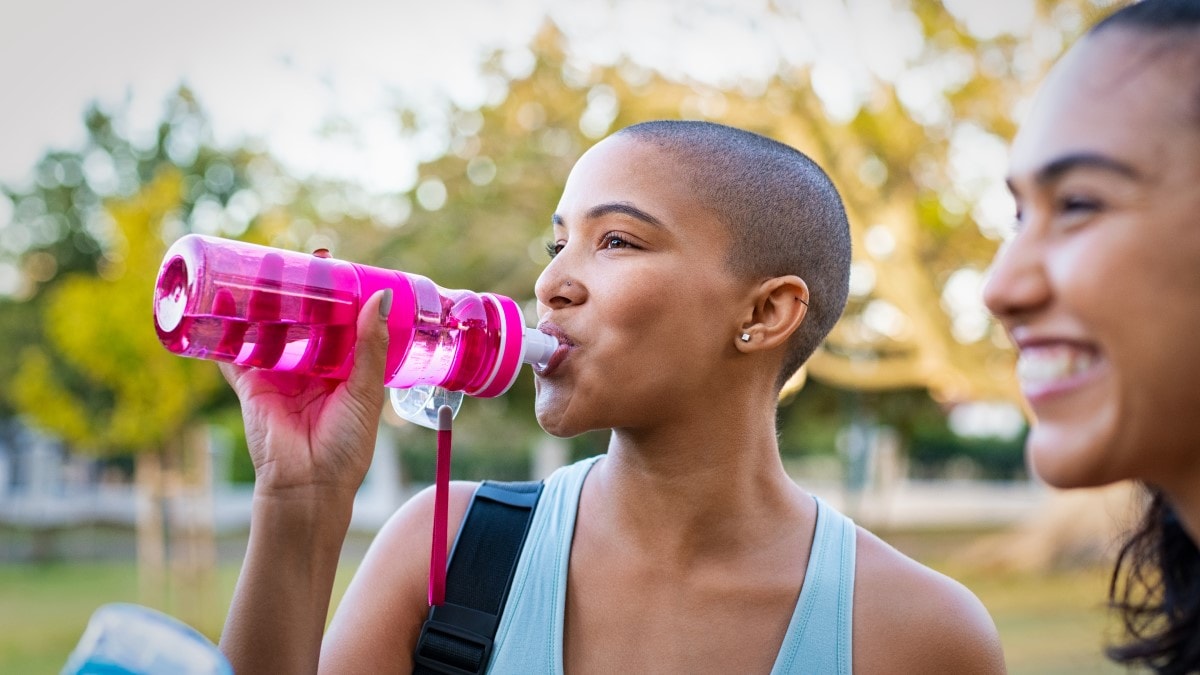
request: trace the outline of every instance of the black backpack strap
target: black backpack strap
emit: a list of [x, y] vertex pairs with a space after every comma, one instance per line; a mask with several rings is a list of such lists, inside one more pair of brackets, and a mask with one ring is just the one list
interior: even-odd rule
[[456, 539], [447, 568], [445, 605], [432, 607], [422, 630], [414, 655], [414, 675], [450, 674], [455, 675], [479, 674], [484, 672], [490, 659], [493, 642], [521, 552], [542, 487], [541, 481], [511, 483], [484, 481], [475, 492]]

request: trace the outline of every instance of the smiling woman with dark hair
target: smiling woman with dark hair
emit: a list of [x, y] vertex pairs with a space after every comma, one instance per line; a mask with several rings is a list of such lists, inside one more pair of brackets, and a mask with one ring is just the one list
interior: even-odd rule
[[984, 297], [1019, 349], [1018, 376], [1036, 419], [1026, 447], [1035, 471], [1052, 485], [1064, 488], [1094, 486], [1131, 479], [1148, 485], [1151, 505], [1122, 551], [1112, 581], [1111, 599], [1129, 633], [1126, 642], [1108, 649], [1111, 657], [1126, 664], [1148, 666], [1162, 673], [1200, 672], [1200, 420], [1200, 353], [1195, 344], [1200, 331], [1200, 0], [1147, 0], [1120, 10], [1093, 28], [1054, 68], [1013, 144], [1009, 184], [1018, 206], [1018, 233], [998, 257]]

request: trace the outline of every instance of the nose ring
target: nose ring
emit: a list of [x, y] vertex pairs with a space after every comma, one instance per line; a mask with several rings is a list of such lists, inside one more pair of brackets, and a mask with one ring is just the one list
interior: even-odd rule
[[569, 280], [568, 279], [565, 283], [565, 286], [570, 287], [572, 284], [573, 283]]

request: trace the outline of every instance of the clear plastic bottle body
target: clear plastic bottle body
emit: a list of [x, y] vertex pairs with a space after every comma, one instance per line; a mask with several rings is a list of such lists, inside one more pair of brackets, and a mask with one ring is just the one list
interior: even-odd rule
[[545, 362], [554, 346], [548, 337], [524, 327], [518, 307], [511, 299], [493, 294], [441, 289], [426, 277], [213, 237], [186, 235], [168, 249], [157, 279], [154, 297], [155, 328], [164, 347], [177, 354], [276, 370], [345, 380], [351, 367], [357, 316], [361, 303], [378, 289], [393, 289], [393, 307], [389, 319], [389, 351], [384, 385], [403, 388], [431, 385], [480, 397], [498, 396], [510, 387], [522, 362]]
[[112, 603], [101, 606], [93, 613], [81, 638], [62, 669], [59, 675], [233, 675], [233, 669], [222, 652], [203, 635], [180, 620], [147, 607], [126, 603]]
[[344, 379], [348, 373], [358, 307], [360, 303], [357, 279], [349, 263], [193, 235], [180, 239], [167, 253], [156, 284], [154, 311], [156, 331], [165, 348], [177, 354], [263, 368]]

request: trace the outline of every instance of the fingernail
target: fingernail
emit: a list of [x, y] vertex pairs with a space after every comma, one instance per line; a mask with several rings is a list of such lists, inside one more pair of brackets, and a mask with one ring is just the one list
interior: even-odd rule
[[379, 318], [384, 321], [388, 319], [393, 302], [393, 289], [385, 289], [379, 308]]

